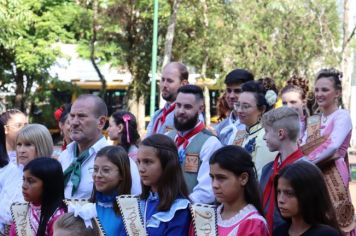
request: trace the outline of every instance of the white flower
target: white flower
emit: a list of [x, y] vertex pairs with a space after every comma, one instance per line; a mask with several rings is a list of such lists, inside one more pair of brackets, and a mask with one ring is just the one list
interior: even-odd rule
[[265, 98], [267, 102], [270, 106], [273, 106], [277, 101], [278, 96], [277, 95], [273, 90], [268, 90], [265, 95]]

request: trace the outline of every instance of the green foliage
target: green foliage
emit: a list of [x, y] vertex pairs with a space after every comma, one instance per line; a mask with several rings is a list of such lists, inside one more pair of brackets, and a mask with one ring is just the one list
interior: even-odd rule
[[201, 1], [184, 1], [178, 17], [177, 35], [174, 42], [174, 59], [181, 59], [197, 68], [201, 68], [204, 57], [204, 50], [208, 51], [209, 58], [207, 75], [213, 77], [219, 73], [221, 78], [232, 69], [238, 67], [247, 68], [254, 72], [257, 78], [264, 76], [273, 76], [279, 85], [293, 73], [310, 76], [319, 68], [315, 68], [315, 64], [319, 65], [331, 65], [335, 66], [338, 60], [339, 30], [339, 21], [336, 9], [336, 2], [332, 0], [304, 1], [267, 0], [261, 1], [253, 1], [243, 0], [226, 2], [207, 0], [209, 26], [204, 28], [202, 13]]

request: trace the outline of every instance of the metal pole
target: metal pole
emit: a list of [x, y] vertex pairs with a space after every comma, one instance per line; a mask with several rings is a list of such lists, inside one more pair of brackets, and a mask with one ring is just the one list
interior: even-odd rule
[[153, 39], [152, 52], [151, 73], [151, 83], [150, 104], [150, 114], [151, 118], [152, 118], [155, 111], [156, 91], [157, 62], [157, 51], [158, 31], [158, 0], [154, 0], [154, 9], [153, 30]]

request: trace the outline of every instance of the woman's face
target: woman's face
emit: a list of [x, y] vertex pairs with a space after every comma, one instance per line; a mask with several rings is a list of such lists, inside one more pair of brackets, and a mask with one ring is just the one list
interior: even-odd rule
[[29, 162], [37, 157], [37, 153], [36, 148], [34, 144], [20, 138], [17, 140], [16, 147], [17, 163], [22, 165], [24, 166]]
[[291, 108], [297, 111], [300, 117], [304, 117], [304, 113], [303, 111], [306, 104], [303, 100], [300, 93], [299, 93], [295, 91], [289, 91], [282, 94], [281, 97], [283, 105]]
[[37, 204], [41, 204], [42, 200], [43, 188], [43, 181], [35, 176], [31, 174], [29, 170], [25, 170], [23, 176], [23, 181], [22, 190], [23, 196], [25, 201]]
[[332, 79], [326, 78], [321, 78], [316, 81], [314, 90], [316, 102], [320, 108], [324, 109], [324, 110], [334, 106], [337, 107], [337, 101], [340, 96], [340, 91], [335, 89], [334, 82]]
[[212, 180], [212, 186], [214, 194], [218, 202], [228, 204], [226, 203], [232, 204], [237, 201], [244, 197], [244, 187], [248, 181], [248, 177], [247, 173], [237, 176], [232, 172], [225, 169], [221, 168], [219, 164], [215, 163], [215, 164], [210, 165], [210, 176]]
[[238, 115], [239, 118], [241, 123], [245, 124], [247, 127], [251, 127], [252, 125], [256, 124], [262, 115], [262, 113], [257, 107], [257, 103], [254, 94], [250, 92], [244, 92], [240, 94], [238, 101], [235, 105]]
[[299, 207], [298, 200], [295, 194], [295, 192], [290, 183], [287, 179], [281, 177], [278, 179], [277, 194], [277, 199], [278, 207], [282, 216], [285, 218], [290, 218], [294, 217], [299, 216]]
[[110, 138], [110, 139], [114, 141], [119, 140], [122, 130], [122, 125], [117, 125], [113, 117], [110, 117], [109, 122], [109, 127], [107, 128], [108, 134]]
[[11, 114], [10, 118], [5, 126], [6, 142], [9, 144], [15, 144], [18, 133], [24, 126], [28, 124], [28, 119], [24, 114], [20, 113], [16, 113], [12, 115]]
[[94, 163], [93, 172], [93, 179], [96, 190], [100, 192], [109, 194], [110, 193], [114, 192], [118, 188], [120, 181], [121, 183], [121, 178], [118, 167], [113, 163], [105, 156], [97, 156]]
[[149, 146], [140, 145], [138, 150], [137, 157], [138, 166], [141, 179], [142, 183], [147, 186], [150, 186], [153, 192], [157, 192], [158, 188], [159, 179], [160, 179], [163, 171], [160, 160], [158, 157], [154, 148]]

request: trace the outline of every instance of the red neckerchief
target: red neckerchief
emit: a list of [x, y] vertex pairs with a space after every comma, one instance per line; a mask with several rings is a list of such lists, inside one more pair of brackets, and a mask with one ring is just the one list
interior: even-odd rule
[[183, 143], [183, 148], [185, 149], [189, 143], [189, 139], [193, 136], [197, 134], [202, 131], [205, 127], [204, 123], [200, 121], [198, 125], [193, 129], [187, 133], [188, 134], [181, 136], [178, 132], [178, 135], [176, 139], [176, 145], [178, 149]]
[[272, 173], [266, 185], [265, 189], [263, 193], [263, 207], [265, 208], [268, 202], [268, 199], [270, 199], [269, 204], [267, 211], [266, 218], [269, 228], [270, 232], [272, 232], [273, 226], [273, 214], [275, 206], [275, 192], [273, 188], [274, 188], [274, 179], [278, 172], [282, 169], [287, 165], [292, 163], [304, 156], [301, 149], [299, 147], [296, 151], [291, 154], [279, 165], [279, 162], [280, 154], [278, 154], [274, 161], [273, 166]]
[[175, 102], [171, 104], [168, 108], [168, 110], [165, 106], [162, 110], [162, 114], [156, 121], [154, 126], [153, 133], [154, 135], [157, 131], [157, 130], [159, 123], [163, 124], [165, 122], [166, 118], [166, 116], [170, 113], [175, 109], [176, 104]]

